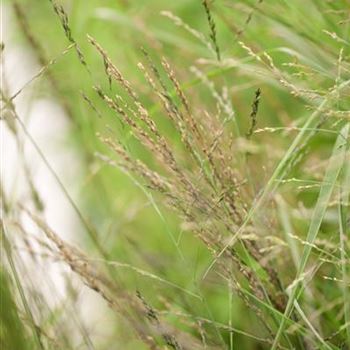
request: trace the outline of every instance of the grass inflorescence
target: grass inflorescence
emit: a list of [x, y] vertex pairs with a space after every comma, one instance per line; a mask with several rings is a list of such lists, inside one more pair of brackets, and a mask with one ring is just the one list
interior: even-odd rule
[[[4, 177], [0, 184], [2, 204], [1, 237], [2, 243], [0, 341], [4, 349], [234, 349], [345, 349], [350, 346], [349, 259], [350, 148], [349, 139], [350, 78], [349, 23], [346, 1], [284, 3], [260, 1], [198, 1], [168, 4], [155, 0], [145, 6], [127, 1], [110, 3], [49, 0], [42, 7], [30, 0], [8, 0], [8, 10], [15, 18], [28, 53], [36, 59], [40, 69], [23, 85], [12, 90], [11, 77], [4, 69], [1, 90], [2, 127], [16, 148], [18, 173], [23, 185]], [[62, 108], [72, 128], [64, 136], [67, 149], [75, 148], [83, 177], [67, 176], [68, 169], [59, 168], [28, 123], [31, 115], [22, 104], [51, 98]], [[61, 212], [50, 213], [50, 198], [45, 197], [45, 184], [36, 179], [36, 170], [28, 156], [28, 146], [33, 151], [54, 182], [77, 221], [73, 229], [60, 232], [52, 218]], [[6, 42], [1, 53], [2, 65], [6, 68], [8, 50]], [[89, 310], [88, 304], [97, 304], [103, 311], [103, 321], [98, 310]], [[60, 278], [53, 278], [51, 272], [57, 265]], [[53, 117], [48, 111], [47, 124]]]

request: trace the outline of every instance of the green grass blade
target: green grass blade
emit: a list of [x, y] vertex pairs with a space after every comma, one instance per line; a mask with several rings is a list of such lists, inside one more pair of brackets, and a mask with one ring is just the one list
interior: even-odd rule
[[26, 342], [25, 335], [25, 330], [17, 311], [17, 307], [15, 302], [12, 297], [10, 288], [9, 283], [9, 279], [7, 273], [1, 265], [0, 272], [0, 293], [1, 297], [0, 320], [1, 329], [0, 338], [0, 348], [9, 349], [20, 349], [25, 350], [29, 349], [28, 343]]
[[346, 160], [344, 164], [344, 172], [341, 183], [340, 196], [340, 200], [338, 210], [339, 224], [340, 244], [341, 266], [343, 285], [342, 284], [344, 303], [344, 318], [346, 326], [347, 344], [350, 349], [350, 301], [349, 284], [350, 286], [348, 268], [346, 262], [346, 237], [350, 234], [349, 229], [347, 225], [349, 219], [349, 215], [347, 212], [347, 206], [349, 202], [350, 198], [350, 148], [349, 148], [346, 156]]
[[1, 241], [3, 245], [9, 265], [15, 281], [16, 286], [18, 290], [24, 309], [25, 313], [29, 320], [34, 340], [38, 349], [44, 349], [43, 345], [40, 338], [40, 334], [36, 326], [34, 318], [27, 299], [26, 295], [16, 268], [15, 263], [12, 256], [11, 247], [9, 242], [5, 234], [5, 227], [1, 223]]

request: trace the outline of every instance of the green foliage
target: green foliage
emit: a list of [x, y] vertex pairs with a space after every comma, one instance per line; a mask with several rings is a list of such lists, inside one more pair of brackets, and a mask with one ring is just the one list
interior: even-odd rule
[[[2, 100], [6, 114], [2, 121], [18, 144], [30, 143], [52, 175], [79, 222], [75, 232], [54, 232], [45, 221], [45, 204], [40, 197], [40, 187], [26, 167], [23, 171], [31, 196], [23, 201], [1, 183], [7, 232], [11, 243], [4, 267], [16, 283], [10, 289], [5, 272], [1, 274], [1, 294], [6, 306], [1, 315], [1, 338], [5, 349], [25, 349], [29, 344], [26, 334], [32, 334], [37, 346], [49, 349], [173, 348], [178, 349], [342, 349], [350, 345], [349, 272], [349, 206], [350, 30], [347, 1], [278, 1], [246, 0], [232, 2], [197, 0], [160, 1], [98, 0], [9, 0], [4, 3], [16, 27], [12, 28], [14, 42], [25, 47], [40, 65], [40, 69], [22, 89], [10, 93], [2, 88]], [[21, 259], [16, 245], [30, 237], [22, 220], [24, 214], [28, 216], [37, 235], [34, 240], [47, 256], [46, 261], [32, 259], [38, 267], [59, 260], [73, 271], [110, 311], [108, 336], [101, 339], [85, 326], [86, 319], [73, 311], [80, 308], [77, 288], [64, 271], [66, 294], [60, 304], [53, 308]], [[67, 178], [27, 129], [26, 117], [16, 110], [18, 100], [29, 89], [32, 101], [50, 98], [60, 105], [69, 123], [62, 151], [74, 149], [78, 155], [83, 178]], [[81, 233], [82, 252], [74, 248], [63, 236], [74, 236]], [[71, 318], [73, 329], [64, 326], [66, 318]], [[21, 313], [32, 319], [25, 324]], [[1, 56], [6, 61], [6, 43]], [[94, 319], [93, 312], [85, 317]]]
[[0, 291], [1, 295], [0, 330], [0, 345], [2, 349], [22, 349], [24, 350], [29, 349], [25, 334], [26, 334], [25, 328], [19, 316], [17, 307], [12, 297], [10, 288], [9, 287], [7, 272], [1, 269], [0, 274]]

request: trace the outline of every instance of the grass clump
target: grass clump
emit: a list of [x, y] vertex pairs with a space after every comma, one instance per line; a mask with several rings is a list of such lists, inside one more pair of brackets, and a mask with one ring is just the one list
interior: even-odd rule
[[[350, 105], [349, 22], [346, 2], [283, 2], [241, 1], [230, 4], [223, 1], [182, 1], [166, 4], [158, 0], [151, 0], [146, 4], [128, 2], [68, 1], [49, 0], [40, 7], [31, 0], [6, 1], [6, 8], [16, 21], [21, 35], [15, 36], [40, 65], [39, 69], [25, 85], [13, 91], [5, 68], [2, 90], [2, 126], [15, 145], [24, 192], [11, 190], [19, 185], [5, 178], [1, 180], [2, 212], [1, 326], [1, 343], [8, 349], [254, 349], [345, 349], [350, 346], [349, 279], [349, 220], [350, 180], [349, 111]], [[65, 136], [67, 148], [77, 151], [82, 177], [74, 181], [58, 168], [28, 126], [28, 116], [23, 110], [23, 94], [31, 91], [30, 102], [52, 98], [62, 108], [71, 127]], [[61, 232], [49, 218], [50, 209], [43, 197], [45, 184], [38, 183], [27, 150], [30, 146], [55, 182], [76, 221], [72, 232]], [[98, 319], [98, 313], [88, 310], [88, 295], [103, 309], [107, 322]], [[7, 68], [7, 42], [2, 49], [2, 64]], [[59, 266], [59, 278], [49, 273], [52, 266]]]

